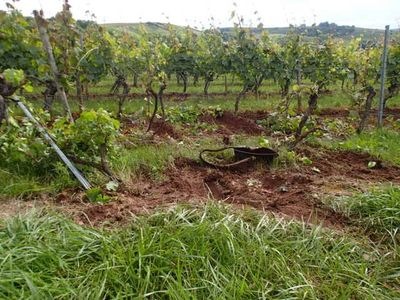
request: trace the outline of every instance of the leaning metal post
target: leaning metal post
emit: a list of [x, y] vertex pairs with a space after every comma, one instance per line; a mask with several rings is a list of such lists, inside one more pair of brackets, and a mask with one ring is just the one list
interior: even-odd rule
[[25, 105], [25, 104], [18, 100], [13, 99], [22, 110], [27, 117], [35, 124], [41, 134], [42, 134], [46, 141], [48, 141], [51, 146], [55, 151], [60, 158], [65, 164], [85, 189], [87, 190], [91, 188], [91, 184], [89, 182], [74, 165], [62, 151], [57, 145], [51, 136], [47, 132], [43, 126], [36, 120], [30, 111]]

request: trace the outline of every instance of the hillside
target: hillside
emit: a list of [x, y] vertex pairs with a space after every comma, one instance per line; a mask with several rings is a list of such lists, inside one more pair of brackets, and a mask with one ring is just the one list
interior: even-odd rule
[[[294, 30], [303, 35], [309, 37], [323, 37], [332, 36], [347, 39], [354, 37], [362, 37], [367, 40], [376, 40], [382, 38], [384, 33], [384, 29], [371, 29], [345, 25], [338, 25], [334, 23], [324, 22], [317, 25], [308, 26], [302, 25], [295, 27], [291, 26], [287, 27], [278, 27], [264, 28], [269, 32], [272, 37], [278, 38], [283, 35], [287, 34], [290, 30]], [[168, 33], [170, 25], [171, 27], [178, 32], [183, 32], [189, 28], [196, 32], [202, 32], [192, 28], [170, 24], [154, 22], [147, 22], [145, 23], [116, 23], [102, 24], [106, 27], [112, 30], [119, 31], [125, 31], [132, 32], [135, 36], [139, 32], [142, 25], [150, 34], [159, 35], [164, 35]], [[219, 29], [228, 37], [233, 32], [234, 28], [232, 27], [224, 27]], [[260, 28], [252, 28], [253, 32], [258, 33], [260, 32]], [[390, 30], [393, 32], [400, 32], [397, 28], [396, 30]]]
[[171, 28], [178, 33], [183, 32], [189, 28], [191, 30], [197, 32], [198, 30], [188, 27], [171, 24], [155, 22], [146, 22], [144, 23], [107, 23], [102, 25], [106, 27], [113, 31], [126, 31], [130, 32], [135, 35], [139, 34], [139, 33], [143, 28], [149, 33], [153, 35], [167, 35]]
[[[338, 25], [334, 23], [324, 22], [317, 25], [313, 24], [312, 26], [301, 25], [296, 27], [292, 26], [286, 27], [278, 27], [264, 28], [269, 32], [271, 36], [276, 36], [278, 37], [286, 34], [290, 31], [294, 31], [298, 33], [307, 37], [318, 37], [322, 38], [330, 36], [346, 39], [349, 39], [353, 37], [362, 37], [367, 40], [376, 40], [382, 38], [384, 34], [384, 29], [371, 29], [345, 25]], [[232, 33], [233, 29], [231, 26], [226, 28], [219, 28], [223, 33], [228, 35]], [[252, 28], [253, 32], [257, 33], [261, 30], [257, 28]]]

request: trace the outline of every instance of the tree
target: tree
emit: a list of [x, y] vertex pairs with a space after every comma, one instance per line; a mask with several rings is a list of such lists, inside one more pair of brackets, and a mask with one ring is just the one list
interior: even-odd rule
[[45, 61], [45, 57], [41, 47], [41, 43], [34, 24], [31, 19], [26, 19], [18, 10], [13, 9], [8, 13], [0, 11], [0, 65], [0, 71], [7, 69], [19, 69], [24, 70], [27, 76], [32, 76], [37, 77], [41, 76], [48, 71], [47, 67], [43, 68]]
[[86, 85], [86, 96], [88, 92], [87, 89], [87, 83], [95, 84], [104, 78], [108, 73], [110, 69], [113, 57], [112, 54], [112, 38], [104, 28], [93, 22], [89, 22], [84, 28], [80, 27], [79, 42], [76, 47], [73, 62], [74, 76], [76, 85], [77, 95], [81, 111], [83, 108], [83, 98], [82, 96], [83, 86]]
[[387, 75], [388, 88], [385, 96], [384, 103], [384, 107], [386, 106], [386, 102], [393, 97], [398, 94], [400, 87], [400, 35], [398, 35], [391, 41], [388, 53], [389, 53], [388, 57], [387, 66], [387, 72], [386, 77]]
[[[129, 85], [127, 80], [129, 75], [142, 69], [142, 63], [140, 57], [140, 51], [136, 42], [132, 35], [126, 32], [114, 35], [111, 41], [113, 56], [110, 67], [111, 74], [115, 77], [115, 81], [110, 91], [112, 94], [119, 94], [119, 106], [117, 114], [120, 119], [122, 115], [122, 107], [130, 90]], [[119, 92], [122, 87], [122, 91], [120, 94]]]
[[227, 48], [226, 43], [224, 43], [222, 35], [217, 29], [213, 28], [205, 31], [197, 40], [196, 63], [198, 70], [200, 76], [204, 78], [204, 88], [203, 90], [205, 95], [208, 95], [208, 90], [210, 86], [211, 82], [215, 80], [218, 75], [227, 73], [229, 69], [229, 63], [226, 50]]
[[158, 106], [160, 103], [163, 117], [165, 116], [165, 111], [163, 101], [163, 94], [167, 86], [167, 76], [166, 71], [171, 53], [171, 48], [165, 43], [158, 38], [154, 38], [151, 42], [145, 32], [140, 38], [138, 46], [139, 52], [138, 54], [144, 66], [144, 71], [142, 74], [141, 82], [145, 91], [154, 101], [154, 109], [150, 119], [147, 131], [150, 130], [155, 117], [158, 111]]
[[170, 29], [169, 43], [171, 50], [171, 54], [169, 55], [168, 64], [166, 70], [169, 73], [175, 73], [178, 79], [182, 80], [183, 86], [183, 93], [186, 93], [187, 89], [189, 76], [194, 75], [197, 68], [195, 58], [195, 48], [196, 39], [191, 29], [188, 28], [182, 36], [178, 36], [175, 30]]
[[298, 72], [301, 65], [301, 57], [300, 59], [301, 51], [301, 45], [300, 36], [294, 32], [290, 32], [286, 37], [282, 45], [275, 44], [271, 49], [271, 56], [272, 56], [270, 65], [273, 76], [277, 80], [281, 90], [281, 96], [284, 98], [288, 96], [289, 90], [292, 83], [292, 80], [296, 78]]
[[334, 40], [328, 39], [323, 43], [309, 44], [302, 48], [303, 66], [303, 75], [311, 81], [311, 86], [303, 85], [302, 88], [308, 91], [309, 96], [307, 109], [303, 114], [295, 133], [295, 139], [292, 145], [292, 147], [296, 146], [303, 139], [313, 132], [317, 131], [317, 128], [313, 128], [305, 132], [303, 130], [308, 120], [314, 113], [317, 108], [319, 95], [320, 95], [321, 91], [337, 78], [337, 75], [340, 70], [334, 49]]
[[369, 117], [373, 99], [376, 95], [375, 84], [377, 78], [378, 78], [380, 66], [380, 52], [379, 48], [371, 46], [366, 46], [362, 47], [360, 41], [358, 41], [358, 48], [353, 52], [348, 54], [349, 67], [357, 76], [359, 86], [354, 94], [354, 105], [358, 106], [359, 109], [360, 119], [357, 131], [359, 134], [363, 131], [366, 125], [368, 118]]
[[264, 49], [268, 41], [268, 37], [262, 34], [262, 38], [258, 38], [249, 30], [237, 26], [235, 29], [235, 36], [230, 42], [230, 60], [233, 73], [237, 75], [243, 82], [243, 87], [236, 99], [235, 106], [235, 113], [237, 113], [239, 108], [239, 102], [247, 92], [252, 91], [258, 94], [258, 90], [266, 76], [266, 71], [268, 71], [268, 58], [265, 54], [269, 52]]
[[56, 94], [57, 90], [54, 80], [50, 74], [50, 68], [45, 53], [42, 48], [42, 43], [39, 37], [39, 33], [33, 19], [24, 17], [21, 13], [10, 6], [10, 13], [0, 12], [0, 22], [2, 25], [0, 29], [0, 70], [11, 69], [19, 69], [24, 71], [26, 77], [33, 83], [39, 85], [44, 84], [46, 87], [44, 93], [44, 106], [46, 110], [50, 110], [52, 104]]
[[[48, 23], [43, 17], [42, 12], [40, 13], [36, 10], [32, 13], [34, 13], [35, 20], [42, 42], [44, 51], [46, 52], [48, 60], [48, 64], [49, 64], [55, 86], [64, 107], [65, 112], [71, 123], [73, 120], [70, 108], [62, 82], [62, 74], [60, 73], [55, 60], [54, 55], [53, 49], [49, 37], [47, 27]], [[68, 9], [68, 5], [64, 5], [64, 10]], [[50, 103], [49, 107], [52, 105]]]

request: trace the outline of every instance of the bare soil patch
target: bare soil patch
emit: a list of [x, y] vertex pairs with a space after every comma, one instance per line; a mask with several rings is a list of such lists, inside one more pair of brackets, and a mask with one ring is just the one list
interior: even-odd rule
[[159, 119], [161, 120], [155, 120], [151, 127], [151, 130], [155, 135], [163, 137], [168, 136], [169, 136], [176, 139], [181, 137], [180, 136], [180, 135], [176, 130], [173, 125], [166, 121]]
[[[92, 225], [124, 222], [132, 216], [179, 203], [198, 203], [212, 199], [232, 204], [239, 207], [252, 207], [259, 210], [276, 214], [284, 217], [341, 229], [347, 227], [352, 221], [323, 205], [323, 197], [348, 195], [355, 191], [362, 191], [373, 185], [386, 182], [400, 183], [400, 168], [393, 166], [361, 153], [331, 151], [306, 147], [300, 151], [312, 160], [311, 166], [292, 167], [277, 169], [256, 165], [245, 165], [235, 169], [220, 170], [207, 167], [194, 160], [180, 159], [166, 173], [166, 180], [159, 182], [144, 178], [128, 184], [117, 193], [113, 194], [114, 199], [106, 204], [94, 204], [86, 202], [84, 193], [77, 191], [66, 191], [53, 198], [40, 199], [39, 204], [28, 201], [22, 206], [28, 208], [39, 205], [41, 207], [52, 206], [73, 216], [78, 223]], [[263, 134], [264, 129], [256, 124], [256, 120], [265, 118], [269, 112], [261, 111], [243, 112], [237, 115], [226, 111], [220, 118], [205, 114], [200, 121], [219, 124], [218, 134], [245, 133], [251, 135]], [[170, 136], [177, 139], [181, 135], [171, 124], [162, 120], [156, 120], [152, 127], [153, 134], [161, 137]], [[0, 204], [4, 216], [15, 214], [14, 202]], [[337, 109], [331, 109], [324, 112], [325, 116], [344, 116], [348, 111]], [[124, 133], [129, 134], [130, 129], [139, 127], [144, 124], [124, 122]], [[370, 169], [367, 164], [371, 161], [377, 162], [376, 168]]]
[[[325, 109], [321, 109], [318, 115], [324, 117], [348, 117], [350, 114], [350, 109], [346, 108], [323, 108]], [[391, 116], [396, 119], [400, 119], [400, 108], [385, 108], [383, 116], [386, 118]], [[376, 119], [378, 111], [374, 109], [370, 111], [370, 119]]]
[[247, 111], [239, 112], [238, 115], [243, 118], [249, 119], [254, 121], [266, 119], [270, 113], [270, 112], [262, 110], [258, 110], [256, 111]]
[[238, 169], [222, 170], [210, 168], [202, 165], [196, 161], [184, 159], [176, 160], [175, 167], [168, 169], [166, 181], [156, 182], [143, 179], [128, 186], [122, 191], [115, 195], [117, 199], [107, 204], [90, 204], [83, 201], [82, 196], [77, 195], [73, 201], [70, 196], [58, 199], [61, 209], [69, 211], [79, 223], [94, 225], [101, 224], [105, 222], [122, 222], [132, 216], [179, 203], [196, 203], [203, 202], [213, 199], [241, 207], [252, 207], [259, 210], [276, 214], [285, 218], [294, 219], [338, 229], [342, 229], [350, 225], [351, 220], [335, 212], [323, 204], [322, 199], [328, 196], [338, 196], [348, 194], [352, 191], [363, 190], [374, 184], [387, 182], [400, 183], [400, 168], [383, 164], [377, 169], [368, 169], [368, 162], [372, 160], [368, 155], [349, 152], [336, 152], [307, 149], [303, 152], [313, 160], [313, 165], [295, 168], [273, 169], [262, 166], [253, 165]]
[[[181, 136], [181, 133], [169, 122], [162, 119], [155, 119], [151, 127], [150, 131], [155, 135], [161, 137], [166, 137], [168, 136], [178, 140]], [[148, 121], [145, 122], [133, 121], [127, 118], [123, 120], [121, 130], [124, 135], [129, 135], [133, 131], [139, 129], [143, 130], [147, 130]]]
[[225, 110], [221, 116], [214, 117], [208, 114], [205, 114], [200, 117], [200, 121], [210, 123], [214, 123], [219, 126], [218, 133], [226, 134], [241, 133], [245, 133], [249, 135], [256, 135], [260, 134], [265, 131], [263, 127], [255, 123], [256, 119], [252, 119], [241, 115], [240, 114], [236, 115], [233, 113]]
[[321, 111], [319, 113], [320, 116], [339, 117], [345, 117], [349, 116], [350, 111], [348, 109], [338, 108], [324, 108], [326, 109], [321, 109]]

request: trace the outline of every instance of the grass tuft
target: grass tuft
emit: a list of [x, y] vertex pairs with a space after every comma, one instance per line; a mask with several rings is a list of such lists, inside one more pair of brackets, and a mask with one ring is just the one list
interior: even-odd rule
[[396, 233], [400, 228], [400, 187], [388, 187], [384, 189], [375, 189], [370, 192], [349, 197], [336, 198], [330, 203], [336, 211], [339, 211], [356, 220], [359, 224], [365, 228], [383, 233], [387, 232]]
[[332, 144], [327, 146], [329, 147], [338, 148], [346, 150], [364, 152], [381, 159], [392, 163], [400, 166], [400, 133], [392, 130], [386, 129], [379, 129], [370, 132], [366, 132], [359, 135], [353, 135], [349, 137], [349, 138], [342, 142], [331, 142]]
[[0, 224], [0, 299], [30, 298], [107, 299], [114, 298], [231, 299], [392, 299], [400, 297], [400, 292], [394, 288], [399, 282], [393, 257], [382, 254], [372, 247], [320, 228], [309, 228], [300, 223], [283, 221], [253, 213], [239, 215], [224, 208], [210, 205], [197, 209], [182, 207], [137, 218], [126, 228], [119, 228], [112, 231], [98, 230], [82, 227], [58, 216], [44, 213], [17, 217]]

